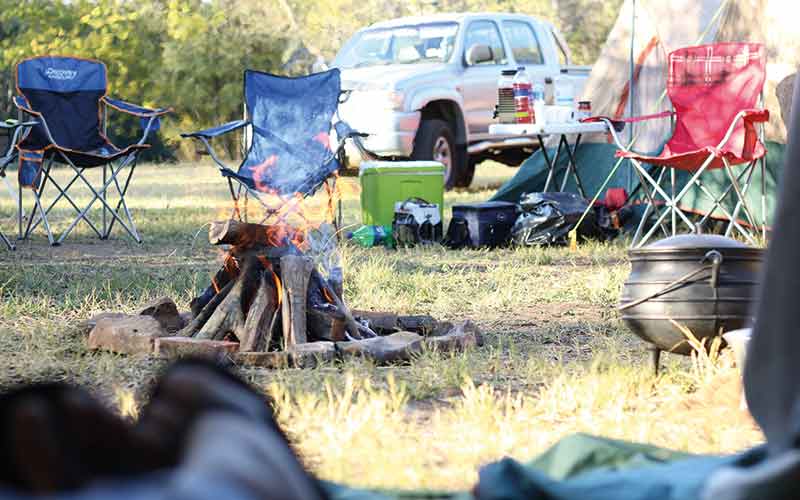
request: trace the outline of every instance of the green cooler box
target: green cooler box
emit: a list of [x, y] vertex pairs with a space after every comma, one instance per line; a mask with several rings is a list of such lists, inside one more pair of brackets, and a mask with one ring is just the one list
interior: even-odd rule
[[394, 216], [394, 206], [396, 202], [414, 198], [421, 198], [430, 203], [437, 203], [443, 217], [444, 181], [444, 167], [441, 163], [430, 161], [401, 161], [395, 162], [373, 161], [361, 163], [359, 172], [361, 191], [362, 224], [367, 225], [391, 226]]

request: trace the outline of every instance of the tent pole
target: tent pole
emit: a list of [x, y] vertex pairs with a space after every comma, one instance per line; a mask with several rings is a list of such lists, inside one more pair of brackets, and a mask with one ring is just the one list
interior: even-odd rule
[[[636, 14], [636, 0], [631, 0], [631, 29], [630, 48], [629, 71], [629, 77], [628, 116], [631, 117], [635, 116], [634, 104], [635, 94], [634, 80], [635, 76], [635, 36]], [[634, 142], [634, 123], [628, 123], [628, 141], [630, 145]], [[631, 173], [628, 169], [627, 174], [626, 185], [630, 193], [632, 188], [632, 179]]]

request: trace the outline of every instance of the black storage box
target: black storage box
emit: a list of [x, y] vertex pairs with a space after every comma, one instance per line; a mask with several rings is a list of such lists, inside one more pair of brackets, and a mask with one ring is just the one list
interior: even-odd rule
[[456, 224], [466, 225], [467, 231], [465, 245], [472, 248], [485, 247], [495, 247], [507, 245], [510, 239], [511, 229], [517, 217], [517, 205], [513, 203], [497, 201], [453, 205], [451, 225]]

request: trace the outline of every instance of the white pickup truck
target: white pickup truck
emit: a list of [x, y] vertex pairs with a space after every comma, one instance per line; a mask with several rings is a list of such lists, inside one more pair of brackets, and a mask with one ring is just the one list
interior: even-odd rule
[[[536, 144], [505, 143], [492, 138], [488, 133], [496, 102], [498, 79], [502, 70], [523, 66], [534, 81], [558, 80], [570, 86], [574, 95], [579, 96], [588, 75], [588, 68], [571, 66], [569, 50], [562, 36], [550, 23], [519, 14], [476, 13], [472, 14], [447, 14], [402, 18], [378, 23], [358, 31], [343, 46], [331, 65], [341, 70], [343, 90], [350, 90], [348, 99], [339, 107], [340, 117], [355, 129], [369, 134], [364, 143], [367, 149], [385, 157], [440, 161], [446, 166], [446, 187], [466, 187], [472, 182], [475, 165], [488, 158], [516, 167], [535, 150]], [[350, 165], [358, 164], [359, 157], [352, 150], [348, 155]]]

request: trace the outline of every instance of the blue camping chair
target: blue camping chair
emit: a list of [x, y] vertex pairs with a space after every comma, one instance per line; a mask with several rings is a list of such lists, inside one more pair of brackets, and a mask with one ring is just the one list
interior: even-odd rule
[[[267, 194], [287, 198], [299, 194], [303, 196], [312, 195], [339, 169], [345, 141], [352, 138], [363, 155], [371, 157], [359, 140], [367, 135], [353, 131], [346, 123], [339, 121], [334, 125], [338, 143], [335, 150], [331, 149], [329, 139], [333, 119], [342, 95], [339, 69], [296, 78], [283, 77], [252, 70], [244, 71], [244, 86], [246, 118], [197, 132], [181, 134], [185, 138], [193, 138], [201, 141], [227, 181], [234, 204], [234, 216], [241, 219], [242, 213], [239, 208], [240, 199], [250, 194], [266, 208], [266, 220], [275, 210], [264, 201], [262, 195]], [[250, 137], [249, 146], [239, 167], [235, 170], [223, 164], [208, 140], [239, 129], [245, 129], [246, 137]]]
[[[23, 133], [30, 127], [36, 124], [36, 122], [20, 122], [16, 120], [7, 120], [0, 123], [0, 133], [4, 133], [6, 141], [4, 146], [0, 147], [0, 175], [11, 198], [19, 205], [19, 200], [7, 178], [6, 169], [10, 165], [17, 159], [17, 153], [16, 146]], [[15, 250], [15, 246], [11, 240], [4, 234], [0, 227], [0, 240], [6, 245], [9, 250]]]
[[[24, 232], [22, 210], [19, 215], [19, 237], [24, 240], [41, 223], [45, 228], [50, 244], [60, 244], [80, 221], [84, 221], [101, 239], [107, 239], [116, 221], [139, 244], [141, 240], [125, 200], [139, 153], [150, 146], [145, 142], [150, 132], [159, 129], [159, 117], [173, 111], [169, 108], [150, 109], [107, 97], [107, 69], [101, 61], [59, 56], [42, 56], [21, 61], [16, 68], [16, 82], [19, 95], [14, 98], [15, 104], [22, 114], [29, 116], [36, 123], [18, 145], [20, 163], [19, 174], [19, 195], [22, 200], [22, 187], [28, 187], [33, 194], [35, 207]], [[124, 148], [117, 147], [106, 136], [108, 107], [140, 118], [143, 133], [139, 141]], [[54, 238], [47, 216], [61, 199], [66, 200], [78, 214], [58, 239]], [[78, 180], [82, 181], [92, 193], [92, 199], [83, 209], [68, 195], [69, 190]], [[50, 174], [54, 162], [66, 164], [73, 170], [74, 176], [62, 187]], [[95, 188], [84, 175], [85, 168], [102, 167], [103, 180], [100, 188]], [[102, 204], [102, 231], [88, 217], [89, 211], [97, 200]], [[45, 210], [41, 196], [48, 182], [59, 192]], [[107, 193], [113, 184], [119, 199], [114, 208], [108, 201]], [[127, 167], [128, 175], [120, 185], [121, 174]]]

